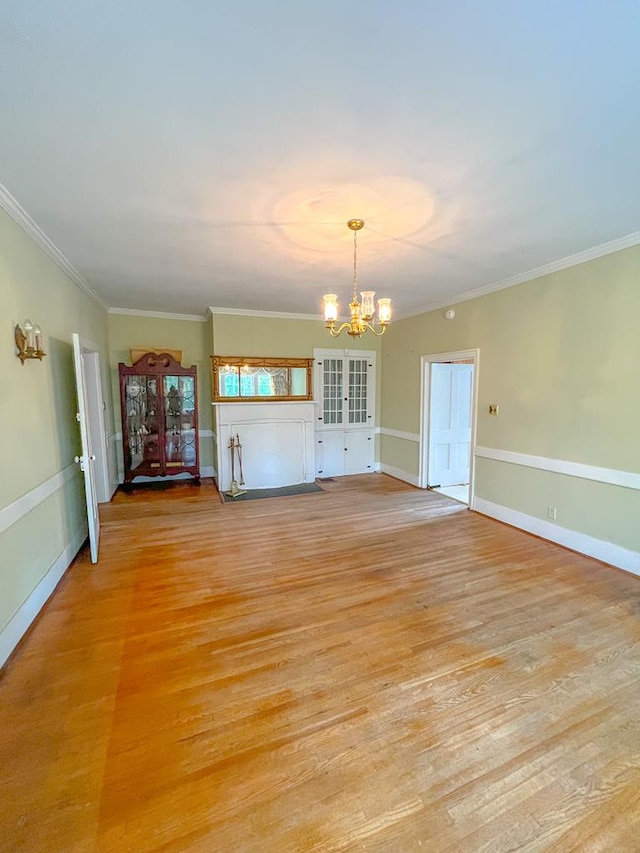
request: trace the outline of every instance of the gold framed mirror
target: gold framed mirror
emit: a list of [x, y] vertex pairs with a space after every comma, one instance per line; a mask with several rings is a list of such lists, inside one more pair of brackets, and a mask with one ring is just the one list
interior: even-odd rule
[[277, 401], [300, 401], [312, 399], [312, 367], [313, 359], [299, 358], [266, 358], [227, 356], [211, 356], [212, 374], [212, 402], [254, 402]]

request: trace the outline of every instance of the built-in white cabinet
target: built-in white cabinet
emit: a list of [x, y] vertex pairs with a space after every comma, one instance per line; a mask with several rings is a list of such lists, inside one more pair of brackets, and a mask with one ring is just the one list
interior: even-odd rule
[[340, 349], [316, 349], [314, 353], [315, 370], [314, 395], [318, 409], [315, 434], [316, 446], [316, 476], [324, 477], [373, 472], [375, 451], [375, 352], [371, 351]]

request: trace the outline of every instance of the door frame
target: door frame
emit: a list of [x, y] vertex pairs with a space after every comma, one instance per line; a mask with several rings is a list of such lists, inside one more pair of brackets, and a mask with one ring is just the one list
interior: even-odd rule
[[431, 396], [431, 363], [437, 363], [473, 359], [473, 369], [471, 419], [469, 506], [470, 510], [474, 508], [474, 489], [475, 455], [476, 438], [480, 352], [478, 348], [439, 353], [434, 353], [421, 356], [420, 403], [420, 434], [418, 486], [426, 490], [428, 484], [429, 462], [430, 420]]

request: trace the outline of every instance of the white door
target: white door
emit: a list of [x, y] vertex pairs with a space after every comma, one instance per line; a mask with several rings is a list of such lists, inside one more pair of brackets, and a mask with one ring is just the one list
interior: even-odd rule
[[84, 475], [91, 557], [91, 562], [96, 563], [98, 558], [100, 526], [96, 490], [95, 463], [96, 458], [92, 448], [86, 377], [84, 355], [97, 352], [94, 346], [82, 340], [77, 333], [72, 333], [78, 405], [77, 419], [80, 425], [82, 455], [74, 460], [79, 463]]
[[428, 486], [446, 486], [469, 483], [472, 413], [473, 364], [450, 364], [432, 363], [431, 368], [430, 398]]

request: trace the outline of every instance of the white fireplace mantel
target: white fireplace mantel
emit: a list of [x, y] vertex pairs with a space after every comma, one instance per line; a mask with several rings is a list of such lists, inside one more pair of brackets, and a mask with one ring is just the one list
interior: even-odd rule
[[[212, 403], [217, 437], [217, 458], [218, 488], [222, 491], [229, 490], [231, 483], [230, 438], [238, 434], [242, 447], [243, 473], [245, 489], [274, 488], [306, 482], [313, 482], [315, 478], [314, 434], [316, 405], [313, 401], [292, 402]], [[236, 465], [236, 480], [240, 481], [240, 473]]]

